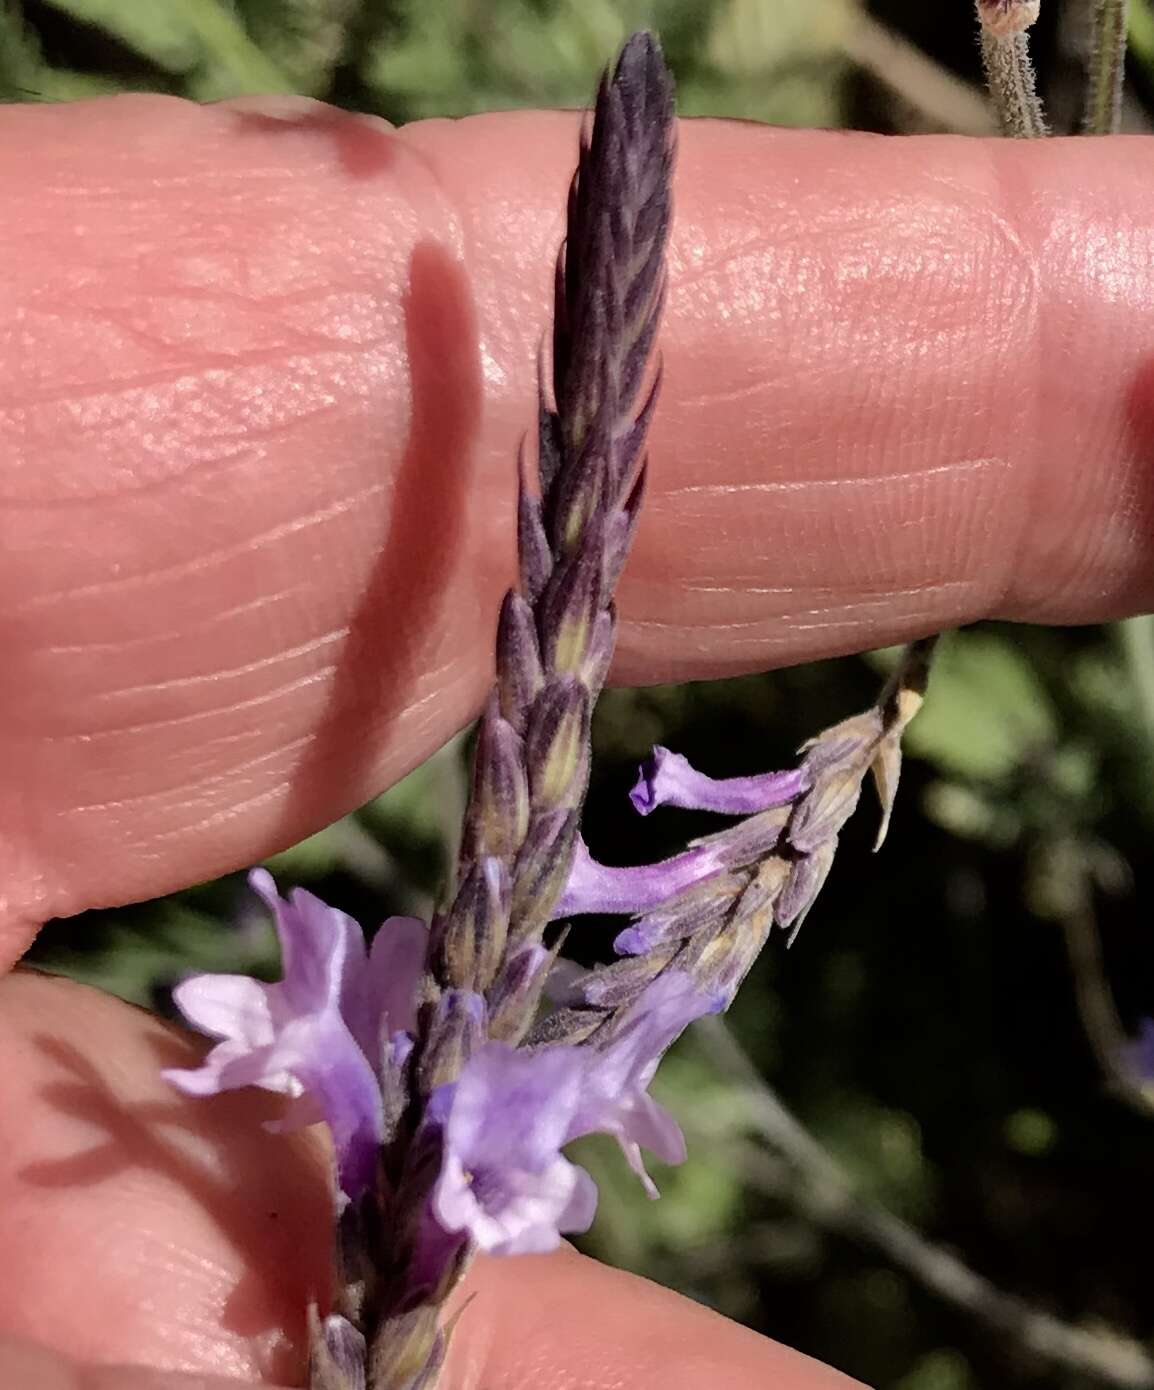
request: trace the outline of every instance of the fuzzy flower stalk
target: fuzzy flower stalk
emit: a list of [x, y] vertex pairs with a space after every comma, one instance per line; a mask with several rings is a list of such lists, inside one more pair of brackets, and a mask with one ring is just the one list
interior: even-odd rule
[[1042, 137], [1048, 133], [1044, 111], [1036, 89], [1036, 80], [1029, 52], [1028, 32], [1039, 17], [1041, 0], [976, 0], [983, 64], [988, 87], [1005, 135], [1022, 138]]
[[[913, 645], [876, 706], [811, 739], [795, 768], [717, 781], [668, 749], [655, 749], [630, 797], [639, 815], [677, 806], [715, 811], [731, 823], [661, 864], [611, 868], [592, 859], [579, 832], [589, 773], [591, 711], [609, 668], [616, 630], [613, 595], [639, 516], [645, 477], [644, 441], [659, 389], [651, 358], [664, 296], [674, 132], [672, 82], [655, 39], [636, 34], [601, 83], [591, 124], [581, 139], [555, 284], [550, 372], [540, 374], [535, 487], [522, 459], [518, 511], [518, 585], [504, 596], [496, 628], [496, 681], [480, 721], [458, 864], [431, 922], [391, 917], [368, 944], [355, 922], [299, 889], [284, 901], [263, 869], [249, 880], [272, 912], [282, 947], [283, 977], [272, 985], [237, 976], [194, 976], [174, 992], [178, 1008], [215, 1043], [201, 1067], [167, 1073], [173, 1084], [196, 1096], [254, 1084], [287, 1096], [281, 1129], [326, 1122], [334, 1154], [334, 1274], [331, 1304], [310, 1308], [310, 1390], [434, 1390], [451, 1336], [442, 1311], [475, 1251], [501, 1255], [547, 1251], [594, 1219], [596, 1185], [564, 1152], [570, 1141], [595, 1132], [612, 1135], [649, 1195], [657, 1195], [643, 1155], [674, 1164], [686, 1153], [678, 1123], [648, 1092], [662, 1054], [693, 1020], [726, 1007], [774, 926], [793, 937], [829, 873], [840, 833], [871, 773], [883, 801], [883, 836], [898, 779], [901, 733], [922, 698], [933, 640]], [[591, 913], [623, 914], [614, 962], [586, 971], [556, 958], [562, 935], [549, 925]]]

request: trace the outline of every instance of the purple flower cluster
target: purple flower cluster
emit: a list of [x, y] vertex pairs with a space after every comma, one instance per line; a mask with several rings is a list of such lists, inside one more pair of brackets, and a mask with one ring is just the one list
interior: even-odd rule
[[[506, 1254], [545, 1251], [557, 1246], [561, 1233], [585, 1230], [593, 1218], [597, 1192], [589, 1175], [561, 1154], [570, 1141], [596, 1131], [614, 1136], [651, 1195], [657, 1194], [640, 1158], [643, 1147], [670, 1164], [684, 1159], [684, 1141], [674, 1118], [647, 1093], [661, 1056], [691, 1020], [721, 1008], [724, 1000], [701, 990], [684, 972], [667, 971], [651, 984], [604, 1044], [515, 1047], [500, 1041], [482, 1042], [469, 1056], [457, 1077], [435, 1089], [421, 1122], [423, 1139], [439, 1146], [440, 1166], [428, 1213], [444, 1235], [467, 1237], [481, 1250]], [[218, 1040], [200, 1069], [167, 1071], [168, 1080], [189, 1094], [207, 1095], [252, 1084], [293, 1098], [279, 1127], [294, 1128], [324, 1120], [332, 1133], [339, 1189], [345, 1202], [359, 1201], [378, 1179], [378, 1158], [383, 1136], [382, 1081], [416, 1046], [417, 995], [425, 964], [428, 931], [415, 919], [391, 918], [382, 925], [367, 953], [360, 930], [352, 920], [301, 889], [281, 901], [267, 872], [256, 869], [249, 880], [273, 912], [283, 955], [283, 979], [270, 985], [235, 976], [197, 976], [179, 985], [174, 998], [189, 1023]], [[484, 1037], [485, 1002], [474, 994], [452, 1000], [452, 1007], [470, 1015]]]
[[[662, 1054], [691, 1021], [728, 1004], [726, 991], [704, 989], [685, 972], [668, 968], [647, 985], [604, 1042], [520, 1047], [488, 1040], [473, 1046], [458, 1076], [435, 1089], [421, 1121], [423, 1141], [435, 1143], [442, 1157], [428, 1212], [442, 1237], [461, 1235], [489, 1253], [534, 1253], [554, 1248], [562, 1233], [588, 1229], [597, 1201], [595, 1184], [561, 1152], [573, 1140], [596, 1131], [614, 1136], [651, 1197], [658, 1195], [641, 1158], [642, 1147], [668, 1164], [683, 1161], [686, 1148], [677, 1122], [647, 1092]], [[374, 1186], [384, 1134], [383, 1088], [416, 1047], [418, 994], [430, 938], [424, 922], [397, 916], [384, 921], [367, 952], [360, 928], [350, 918], [299, 888], [282, 901], [268, 872], [257, 869], [249, 881], [273, 914], [282, 951], [283, 979], [268, 985], [242, 976], [196, 976], [177, 987], [173, 999], [190, 1025], [218, 1040], [200, 1069], [167, 1071], [167, 1079], [187, 1093], [203, 1096], [254, 1084], [292, 1098], [279, 1129], [297, 1128], [324, 1120], [331, 1130], [341, 1201], [356, 1202]], [[601, 913], [643, 914], [726, 869], [723, 858], [708, 843], [651, 866], [613, 867], [597, 864], [581, 841], [555, 916]], [[793, 801], [809, 787], [803, 770], [718, 780], [694, 770], [684, 757], [658, 747], [629, 796], [643, 816], [663, 804], [749, 816]], [[487, 1004], [479, 993], [454, 990], [439, 1006], [464, 1019], [476, 1040], [487, 1036]], [[636, 950], [634, 926], [618, 936], [619, 953]], [[564, 1002], [565, 962], [555, 968], [554, 997]], [[547, 951], [530, 947], [534, 972], [549, 961]]]
[[[872, 770], [887, 819], [900, 768], [899, 734], [919, 703], [932, 643], [915, 644], [877, 707], [811, 739], [796, 770], [714, 780], [665, 747], [655, 749], [630, 797], [641, 816], [663, 805], [712, 811], [737, 821], [660, 863], [620, 868], [597, 863], [579, 835], [591, 759], [591, 715], [611, 662], [616, 624], [613, 595], [637, 522], [646, 480], [645, 440], [661, 377], [649, 364], [664, 300], [675, 141], [673, 82], [653, 35], [632, 36], [600, 84], [591, 122], [582, 132], [555, 282], [550, 372], [540, 372], [535, 480], [520, 466], [517, 516], [518, 584], [506, 594], [497, 623], [494, 685], [480, 721], [457, 861], [430, 923], [391, 917], [367, 947], [355, 922], [299, 889], [282, 902], [268, 873], [256, 871], [250, 881], [273, 913], [282, 948], [283, 977], [272, 985], [234, 976], [194, 978], [179, 986], [174, 1000], [190, 1023], [217, 1041], [201, 1067], [167, 1073], [185, 1093], [205, 1095], [254, 1084], [287, 1096], [281, 1129], [326, 1121], [332, 1136], [337, 1195], [332, 1311], [310, 1307], [310, 1390], [433, 1390], [449, 1338], [438, 1317], [471, 1252], [544, 1252], [591, 1222], [598, 1198], [592, 1178], [564, 1154], [570, 1142], [595, 1132], [613, 1136], [650, 1196], [657, 1196], [641, 1151], [673, 1164], [686, 1154], [678, 1123], [648, 1093], [662, 1054], [693, 1019], [725, 1008], [775, 926], [795, 934], [830, 869], [839, 834]], [[557, 960], [545, 937], [550, 923], [597, 912], [630, 917], [615, 941], [618, 960], [589, 970]]]

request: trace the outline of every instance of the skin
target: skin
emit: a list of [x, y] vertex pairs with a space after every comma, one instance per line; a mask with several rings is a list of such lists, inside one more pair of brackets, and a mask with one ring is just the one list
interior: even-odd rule
[[[164, 98], [124, 97], [79, 106], [0, 109], [0, 318], [0, 606], [5, 672], [0, 684], [0, 962], [15, 962], [44, 918], [158, 894], [258, 860], [358, 804], [407, 770], [475, 712], [489, 676], [493, 613], [512, 571], [513, 456], [533, 413], [533, 378], [577, 127], [571, 115], [526, 114], [388, 128], [296, 100], [202, 109]], [[1105, 620], [1149, 608], [1154, 584], [1154, 205], [1146, 139], [988, 143], [804, 133], [704, 122], [683, 126], [650, 494], [621, 595], [620, 681], [717, 676], [887, 643], [986, 615], [1065, 623]], [[324, 1157], [315, 1136], [270, 1137], [254, 1121], [268, 1102], [246, 1095], [191, 1102], [166, 1089], [156, 1073], [202, 1048], [144, 1014], [74, 985], [18, 971], [0, 986], [0, 1382], [41, 1390], [200, 1390], [301, 1381], [301, 1305], [327, 1265]], [[477, 1264], [446, 1383], [454, 1390], [754, 1387], [831, 1390], [851, 1382], [661, 1290], [565, 1253]]]

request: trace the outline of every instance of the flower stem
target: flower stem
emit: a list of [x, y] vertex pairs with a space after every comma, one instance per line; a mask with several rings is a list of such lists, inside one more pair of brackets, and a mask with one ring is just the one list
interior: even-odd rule
[[487, 1038], [516, 1045], [530, 1028], [553, 956], [541, 943], [573, 864], [589, 770], [591, 709], [608, 670], [615, 634], [613, 594], [636, 524], [643, 488], [645, 434], [657, 389], [649, 362], [663, 303], [674, 142], [673, 82], [655, 37], [634, 34], [601, 84], [591, 125], [582, 136], [555, 285], [551, 394], [540, 383], [537, 488], [529, 488], [522, 466], [518, 510], [519, 586], [505, 596], [497, 627], [496, 682], [480, 722], [455, 874], [433, 919], [416, 1031], [399, 1085], [404, 1094], [386, 1126], [377, 1206], [366, 1219], [374, 1280], [363, 1311], [369, 1390], [433, 1390], [450, 1333], [438, 1325], [439, 1311], [474, 1251], [467, 1236], [426, 1219], [441, 1161], [440, 1119], [431, 1112]]
[[1030, 58], [1027, 31], [1039, 14], [1039, 0], [977, 0], [977, 12], [981, 28], [981, 48], [987, 83], [1004, 134], [1018, 138], [1038, 138], [1049, 134], [1041, 101], [1037, 93], [1034, 69]]

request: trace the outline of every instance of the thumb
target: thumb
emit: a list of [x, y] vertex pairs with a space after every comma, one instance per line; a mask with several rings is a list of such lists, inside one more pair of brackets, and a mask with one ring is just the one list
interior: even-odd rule
[[[32, 1369], [0, 1378], [4, 1390], [138, 1390], [136, 1381], [93, 1366], [147, 1363], [189, 1374], [231, 1373], [247, 1383], [300, 1384], [304, 1376], [304, 1304], [325, 1285], [331, 1227], [326, 1159], [315, 1133], [270, 1135], [260, 1121], [276, 1113], [266, 1092], [236, 1092], [205, 1100], [178, 1095], [159, 1076], [162, 1065], [190, 1065], [198, 1045], [143, 1011], [71, 982], [16, 971], [0, 983], [0, 1246], [8, 1258], [0, 1277], [0, 1331], [50, 1344], [91, 1367], [83, 1371], [17, 1344], [3, 1352]], [[547, 1256], [478, 1260], [463, 1287], [464, 1308], [453, 1337], [444, 1390], [615, 1390], [625, 1384], [633, 1390], [761, 1390], [853, 1390], [846, 1378], [645, 1280], [610, 1269], [566, 1250]], [[218, 1390], [216, 1381], [144, 1380], [139, 1390]]]
[[242, 1383], [235, 1380], [164, 1372], [126, 1366], [80, 1366], [59, 1354], [28, 1342], [0, 1339], [0, 1385], [17, 1390], [244, 1390]]

